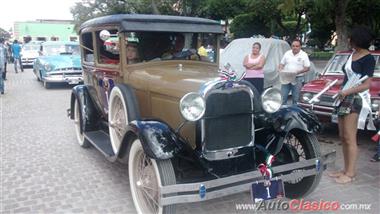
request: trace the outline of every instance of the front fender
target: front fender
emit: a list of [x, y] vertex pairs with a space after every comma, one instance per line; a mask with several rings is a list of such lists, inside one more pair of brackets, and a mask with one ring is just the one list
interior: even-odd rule
[[321, 126], [315, 114], [310, 111], [298, 106], [294, 105], [281, 108], [279, 111], [273, 114], [273, 127], [276, 132], [280, 132], [287, 133], [293, 129], [300, 129], [309, 133], [317, 132]]
[[311, 112], [299, 106], [294, 105], [292, 106], [287, 106], [282, 108], [277, 112], [271, 115], [271, 119], [267, 120], [267, 122], [264, 134], [261, 139], [266, 139], [261, 145], [267, 148], [269, 153], [275, 155], [280, 151], [289, 132], [295, 129], [307, 132], [308, 133], [314, 133], [318, 131], [321, 126], [316, 116]]
[[157, 159], [169, 159], [173, 157], [184, 149], [186, 145], [185, 141], [181, 139], [169, 125], [162, 121], [152, 120], [135, 120], [130, 123], [126, 136], [129, 132], [133, 132], [140, 140], [142, 144], [143, 148], [145, 152], [150, 158]]

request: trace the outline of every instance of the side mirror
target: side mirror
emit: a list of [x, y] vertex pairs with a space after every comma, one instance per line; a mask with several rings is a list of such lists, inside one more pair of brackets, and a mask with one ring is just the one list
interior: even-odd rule
[[99, 34], [100, 39], [104, 41], [105, 41], [111, 37], [111, 35], [109, 31], [107, 30], [102, 30]]

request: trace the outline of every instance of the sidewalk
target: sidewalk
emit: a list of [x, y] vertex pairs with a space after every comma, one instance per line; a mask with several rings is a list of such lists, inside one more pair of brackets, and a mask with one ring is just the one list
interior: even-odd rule
[[333, 149], [337, 151], [336, 165], [325, 171], [321, 182], [315, 191], [309, 196], [309, 200], [337, 201], [342, 204], [342, 203], [349, 204], [347, 203], [362, 204], [371, 204], [371, 209], [366, 211], [362, 210], [365, 213], [380, 213], [380, 208], [379, 204], [380, 198], [380, 162], [370, 162], [370, 158], [375, 154], [376, 143], [370, 140], [374, 132], [358, 130], [358, 145], [359, 151], [357, 163], [357, 174], [356, 179], [354, 182], [347, 184], [336, 184], [333, 178], [328, 177], [326, 172], [330, 170], [338, 170], [343, 168], [344, 164], [342, 149], [342, 147], [339, 140], [337, 126], [335, 125], [329, 125], [318, 137], [321, 144], [322, 151]]

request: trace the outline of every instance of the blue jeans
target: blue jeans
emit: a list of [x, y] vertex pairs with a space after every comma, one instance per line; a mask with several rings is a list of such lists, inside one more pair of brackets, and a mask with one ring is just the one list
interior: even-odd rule
[[0, 66], [0, 92], [3, 93], [4, 93], [4, 81], [2, 76], [4, 71]]
[[294, 86], [292, 83], [284, 84], [281, 85], [281, 94], [283, 99], [283, 103], [281, 104], [285, 105], [287, 102], [289, 93], [291, 90], [292, 96], [292, 104], [297, 104], [298, 100], [299, 102], [300, 91], [303, 85], [304, 79], [303, 75], [299, 77], [296, 77], [296, 83]]
[[18, 72], [17, 65], [18, 64], [19, 64], [21, 72], [22, 70], [23, 72], [23, 67], [21, 59], [21, 57], [19, 58], [14, 58], [14, 67], [16, 74]]

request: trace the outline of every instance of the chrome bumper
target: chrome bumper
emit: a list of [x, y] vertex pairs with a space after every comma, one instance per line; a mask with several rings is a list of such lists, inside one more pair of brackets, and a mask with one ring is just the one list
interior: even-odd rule
[[[331, 118], [332, 113], [334, 109], [333, 107], [317, 105], [314, 104], [314, 105], [303, 103], [299, 103], [299, 105], [305, 108], [312, 110], [316, 115], [321, 116], [326, 116], [330, 118]], [[372, 112], [372, 116], [374, 120], [374, 121], [379, 120], [380, 120], [380, 118], [378, 117], [376, 112]]]
[[[249, 191], [253, 182], [264, 181], [260, 171], [256, 170], [241, 174], [202, 182], [194, 183], [169, 185], [160, 187], [161, 200], [158, 202], [161, 206], [173, 204], [187, 203], [203, 201], [226, 196], [229, 195]], [[305, 177], [314, 175], [327, 168], [328, 165], [335, 163], [336, 155], [336, 151], [331, 151], [318, 158], [311, 159], [289, 164], [278, 166], [272, 168], [274, 176], [272, 180], [281, 179], [284, 181], [290, 181], [299, 179]], [[289, 171], [298, 170], [285, 175], [279, 175], [279, 173], [288, 172]], [[201, 187], [203, 195], [205, 191], [205, 195], [201, 198]], [[308, 169], [302, 170], [307, 167]]]
[[82, 76], [78, 76], [60, 75], [50, 75], [52, 76], [48, 76], [44, 77], [44, 81], [51, 83], [63, 83], [65, 82], [69, 84], [77, 84], [83, 82], [83, 78]]

